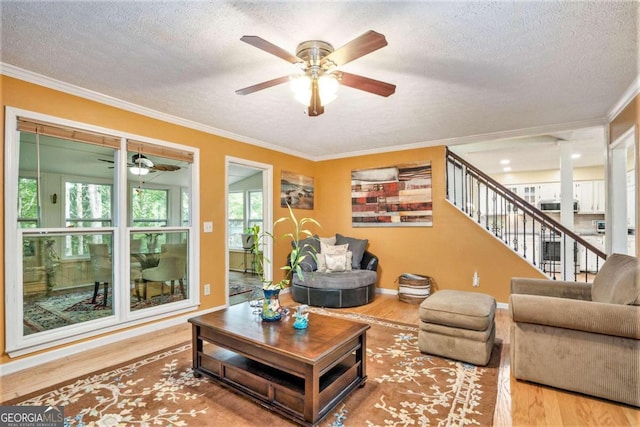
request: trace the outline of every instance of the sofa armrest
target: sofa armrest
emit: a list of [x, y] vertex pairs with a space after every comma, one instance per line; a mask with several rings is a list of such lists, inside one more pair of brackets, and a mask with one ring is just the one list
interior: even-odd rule
[[533, 278], [521, 278], [517, 277], [511, 279], [511, 294], [520, 294], [537, 295], [562, 298], [591, 301], [591, 283], [587, 283], [568, 281], [564, 281]]
[[640, 339], [640, 306], [612, 304], [536, 295], [512, 294], [509, 301], [509, 309], [513, 323], [529, 323], [593, 333], [636, 339]]
[[377, 256], [376, 256], [371, 253], [367, 251], [365, 251], [361, 262], [361, 269], [365, 270], [377, 271], [378, 261], [378, 260]]

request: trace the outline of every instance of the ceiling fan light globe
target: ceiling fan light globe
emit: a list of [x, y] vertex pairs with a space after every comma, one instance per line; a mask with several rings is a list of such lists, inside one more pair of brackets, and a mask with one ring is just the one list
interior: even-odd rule
[[295, 99], [299, 102], [304, 105], [308, 105], [311, 97], [311, 79], [309, 75], [303, 75], [295, 76], [290, 79], [290, 86], [293, 93]]
[[149, 169], [145, 167], [141, 167], [133, 166], [129, 168], [129, 171], [134, 175], [139, 176], [143, 176], [148, 174], [149, 173]]
[[323, 105], [325, 106], [337, 98], [337, 93], [339, 85], [338, 81], [334, 76], [329, 74], [326, 74], [319, 77], [318, 81], [319, 89], [319, 95]]

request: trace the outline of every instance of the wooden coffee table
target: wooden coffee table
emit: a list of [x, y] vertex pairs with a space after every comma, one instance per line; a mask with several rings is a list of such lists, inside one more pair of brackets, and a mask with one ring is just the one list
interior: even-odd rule
[[284, 316], [280, 322], [263, 322], [258, 314], [254, 314], [247, 302], [223, 310], [188, 319], [193, 327], [193, 367], [195, 377], [205, 375], [219, 383], [302, 425], [315, 426], [349, 394], [366, 381], [366, 332], [370, 326], [363, 323], [313, 313], [309, 313], [309, 328], [302, 330], [293, 329], [294, 316]]

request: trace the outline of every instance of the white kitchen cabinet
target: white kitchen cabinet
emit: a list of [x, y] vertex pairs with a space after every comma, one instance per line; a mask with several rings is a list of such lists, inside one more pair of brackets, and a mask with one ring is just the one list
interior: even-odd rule
[[605, 184], [604, 180], [595, 180], [591, 181], [578, 181], [574, 183], [574, 198], [579, 202], [579, 213], [604, 213], [605, 209]]
[[559, 200], [561, 196], [560, 191], [560, 183], [556, 182], [550, 183], [542, 183], [537, 185], [538, 189], [536, 196], [536, 202], [543, 200]]

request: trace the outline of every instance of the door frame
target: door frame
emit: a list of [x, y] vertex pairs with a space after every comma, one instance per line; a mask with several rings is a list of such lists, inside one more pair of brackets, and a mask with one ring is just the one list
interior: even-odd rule
[[[637, 239], [638, 221], [638, 137], [637, 125], [634, 125], [609, 145], [607, 152], [609, 171], [608, 206], [606, 222], [606, 234], [608, 253], [627, 253], [627, 203], [635, 203], [635, 217], [632, 221], [634, 225]], [[635, 186], [633, 200], [627, 200], [626, 160], [628, 147], [633, 149], [634, 173], [633, 179]], [[635, 251], [637, 255], [638, 242], [636, 241]]]
[[[229, 307], [229, 249], [228, 222], [229, 170], [229, 166], [232, 164], [262, 171], [263, 211], [263, 232], [272, 233], [273, 221], [273, 165], [230, 156], [225, 156], [225, 210], [224, 214], [225, 220], [225, 281], [225, 305]], [[271, 239], [264, 239], [263, 252], [268, 259], [272, 259], [272, 255], [273, 247]], [[264, 274], [266, 279], [271, 281], [273, 273], [271, 263], [265, 263], [264, 270]]]

